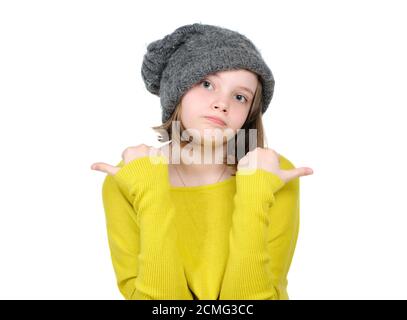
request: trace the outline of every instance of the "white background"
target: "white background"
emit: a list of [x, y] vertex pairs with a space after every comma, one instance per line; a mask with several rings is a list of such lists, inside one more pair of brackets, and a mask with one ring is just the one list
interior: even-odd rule
[[93, 162], [117, 163], [126, 147], [143, 143], [160, 146], [151, 127], [161, 123], [160, 99], [146, 91], [140, 72], [142, 60], [147, 44], [174, 31], [179, 26], [196, 22], [219, 25], [243, 33], [255, 43], [273, 72], [276, 81], [274, 97], [263, 119], [269, 145], [298, 166], [308, 166], [314, 169], [314, 175], [301, 178], [301, 218], [299, 239], [288, 277], [288, 292], [291, 299], [406, 299], [407, 239], [406, 172], [407, 154], [405, 150], [407, 94], [406, 32], [407, 22], [402, 1], [159, 1], [0, 1], [0, 109], [1, 165], [0, 194], [0, 299], [123, 299], [116, 286], [108, 246], [101, 192], [104, 173], [89, 169]]

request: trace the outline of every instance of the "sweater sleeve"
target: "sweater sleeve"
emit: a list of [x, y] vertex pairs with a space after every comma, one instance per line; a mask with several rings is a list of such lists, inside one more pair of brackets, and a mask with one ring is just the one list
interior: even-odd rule
[[147, 156], [133, 160], [127, 164], [119, 163], [120, 170], [113, 176], [107, 175], [103, 187], [103, 199], [110, 252], [118, 286], [123, 296], [128, 300], [192, 300], [193, 298], [188, 286], [184, 271], [184, 267], [177, 246], [177, 235], [174, 220], [175, 208], [170, 198], [168, 172], [168, 167], [162, 156]]
[[234, 198], [234, 209], [229, 237], [229, 255], [221, 287], [220, 300], [233, 300], [237, 299], [250, 300], [270, 300], [287, 299], [286, 295], [284, 278], [288, 269], [294, 248], [297, 232], [296, 201], [292, 193], [284, 191], [285, 196], [281, 202], [279, 196], [290, 183], [298, 178], [286, 183], [278, 176], [270, 172], [260, 169], [253, 171], [243, 169], [236, 172], [236, 192]]
[[267, 240], [267, 250], [270, 256], [270, 260], [272, 280], [280, 300], [288, 300], [287, 285], [288, 285], [287, 276], [294, 254], [298, 237], [300, 219], [299, 221], [300, 203], [299, 205], [300, 198], [299, 193], [300, 177], [289, 181], [282, 189], [275, 194], [275, 203], [270, 209], [270, 222]]

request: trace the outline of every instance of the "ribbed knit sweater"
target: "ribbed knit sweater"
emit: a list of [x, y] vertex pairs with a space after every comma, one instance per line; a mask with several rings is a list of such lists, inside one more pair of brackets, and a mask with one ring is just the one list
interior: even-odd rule
[[[163, 156], [145, 156], [124, 164], [122, 160], [117, 165], [121, 169], [114, 175], [107, 175], [104, 181], [102, 194], [105, 213], [109, 248], [118, 287], [125, 300], [224, 300], [228, 299], [261, 300], [288, 300], [287, 277], [296, 245], [299, 228], [299, 177], [286, 183], [275, 174], [258, 168], [251, 174], [244, 170], [237, 170], [236, 175], [219, 182], [205, 185], [180, 187], [170, 185], [168, 166]], [[295, 168], [290, 161], [280, 154], [280, 168], [285, 169]]]

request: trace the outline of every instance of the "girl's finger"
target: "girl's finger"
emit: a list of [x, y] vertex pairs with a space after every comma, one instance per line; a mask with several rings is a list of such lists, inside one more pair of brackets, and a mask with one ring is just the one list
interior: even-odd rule
[[305, 167], [300, 167], [302, 168], [297, 168], [289, 170], [282, 170], [288, 182], [289, 181], [298, 177], [305, 176], [313, 174], [313, 170], [311, 168]]
[[114, 166], [101, 162], [97, 163], [94, 163], [91, 167], [92, 170], [96, 170], [99, 171], [104, 172], [110, 175], [114, 175], [121, 169], [118, 167]]

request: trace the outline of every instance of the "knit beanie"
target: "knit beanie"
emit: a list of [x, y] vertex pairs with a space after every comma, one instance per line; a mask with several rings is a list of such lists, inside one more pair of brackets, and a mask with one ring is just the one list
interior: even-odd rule
[[160, 97], [162, 112], [162, 123], [168, 120], [174, 111], [180, 99], [186, 91], [199, 81], [203, 79], [206, 75], [220, 71], [236, 69], [247, 69], [258, 75], [263, 87], [261, 107], [262, 114], [266, 111], [273, 95], [275, 81], [271, 71], [263, 59], [259, 51], [247, 37], [235, 31], [217, 26], [199, 23], [181, 26], [161, 39], [151, 42], [147, 47], [147, 51], [143, 58], [141, 72], [142, 78], [148, 91]]

